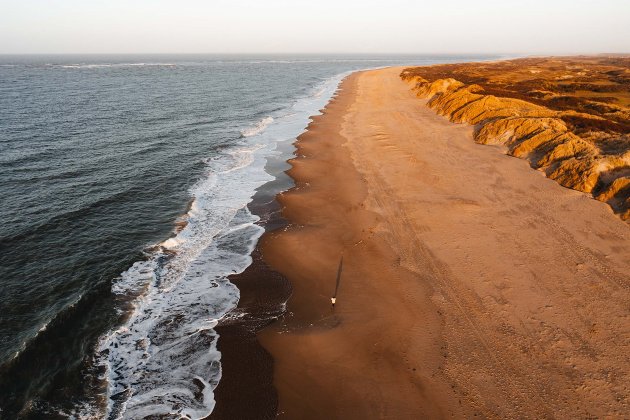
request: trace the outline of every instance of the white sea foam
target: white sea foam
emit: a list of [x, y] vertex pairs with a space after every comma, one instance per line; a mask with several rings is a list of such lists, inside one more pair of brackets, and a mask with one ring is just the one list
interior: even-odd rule
[[88, 64], [78, 63], [77, 64], [55, 65], [51, 65], [49, 66], [71, 69], [89, 69], [125, 67], [174, 67], [177, 65], [173, 63], [92, 63]]
[[274, 119], [273, 117], [268, 116], [259, 121], [254, 125], [241, 131], [241, 135], [244, 137], [251, 137], [259, 134], [263, 132], [269, 125], [273, 123]]
[[137, 262], [121, 275], [111, 290], [123, 301], [129, 302], [129, 313], [125, 323], [100, 339], [98, 357], [107, 369], [108, 418], [143, 418], [147, 416], [202, 418], [210, 414], [215, 404], [213, 392], [221, 377], [220, 354], [216, 348], [218, 336], [213, 329], [222, 317], [236, 318], [245, 314], [229, 312], [238, 304], [239, 291], [226, 277], [244, 271], [252, 260], [250, 255], [264, 229], [256, 224], [258, 217], [251, 214], [247, 206], [258, 187], [274, 178], [265, 171], [266, 158], [274, 154], [278, 143], [292, 140], [304, 130], [311, 116], [326, 104], [344, 75], [339, 75], [322, 83], [307, 97], [295, 102], [275, 118], [267, 117], [244, 134], [240, 144], [206, 161], [207, 173], [191, 190], [193, 201], [186, 218], [187, 225], [172, 237], [159, 244], [146, 260]]

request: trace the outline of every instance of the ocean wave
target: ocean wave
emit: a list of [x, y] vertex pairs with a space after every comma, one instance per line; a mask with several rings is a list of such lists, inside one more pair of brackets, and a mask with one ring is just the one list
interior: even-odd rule
[[137, 262], [113, 285], [112, 292], [128, 302], [129, 313], [127, 323], [101, 339], [99, 348], [108, 371], [109, 393], [109, 413], [112, 418], [141, 418], [152, 415], [175, 415], [199, 418], [208, 415], [214, 406], [213, 389], [220, 379], [220, 354], [216, 348], [217, 335], [213, 328], [221, 317], [238, 304], [239, 292], [227, 279], [229, 275], [241, 272], [251, 263], [250, 255], [263, 229], [255, 223], [259, 220], [246, 207], [256, 187], [272, 179], [264, 170], [264, 160], [255, 155], [261, 147], [233, 150], [207, 162], [208, 174], [191, 189], [193, 201], [185, 217], [186, 225], [174, 236], [159, 244], [147, 260]]
[[86, 64], [81, 63], [77, 64], [67, 64], [61, 65], [49, 64], [48, 66], [52, 67], [56, 67], [70, 69], [93, 69], [104, 68], [127, 67], [175, 67], [178, 65], [174, 63], [94, 63]]
[[122, 199], [138, 193], [138, 188], [126, 188], [126, 189], [113, 193], [97, 197], [92, 201], [81, 203], [75, 203], [75, 207], [70, 207], [59, 213], [41, 221], [37, 224], [6, 236], [0, 236], [0, 256], [3, 251], [11, 249], [17, 241], [40, 234], [58, 229], [60, 225], [84, 215]]
[[40, 336], [48, 330], [48, 328], [60, 319], [70, 311], [74, 309], [83, 297], [83, 295], [79, 295], [70, 303], [66, 305], [55, 314], [42, 321], [33, 334], [29, 337], [23, 340], [19, 348], [12, 353], [9, 357], [2, 361], [0, 365], [4, 369], [20, 357], [25, 350], [40, 338]]
[[241, 130], [241, 137], [251, 137], [264, 132], [267, 127], [274, 122], [274, 117], [268, 116], [259, 121], [251, 127]]

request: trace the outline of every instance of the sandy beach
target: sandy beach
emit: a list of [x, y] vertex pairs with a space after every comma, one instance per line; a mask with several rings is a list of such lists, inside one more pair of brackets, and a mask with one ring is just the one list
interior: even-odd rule
[[[279, 196], [289, 227], [266, 234], [259, 245], [265, 263], [288, 278], [293, 288], [286, 316], [260, 333], [258, 338], [274, 359], [274, 383], [278, 393], [280, 418], [294, 419], [447, 418], [625, 418], [630, 412], [630, 228], [606, 205], [581, 192], [565, 188], [531, 168], [527, 161], [508, 156], [504, 146], [475, 144], [472, 126], [452, 123], [426, 106], [399, 77], [401, 67], [356, 73], [345, 79], [336, 97], [298, 140], [296, 157], [289, 172], [297, 187]], [[344, 265], [336, 308], [330, 308], [338, 262], [343, 254]]]
[[199, 1], [108, 2], [62, 0], [44, 2], [12, 1], [0, 17], [0, 419], [408, 420], [443, 419], [630, 419], [630, 1], [363, 1], [324, 0], [319, 2]]

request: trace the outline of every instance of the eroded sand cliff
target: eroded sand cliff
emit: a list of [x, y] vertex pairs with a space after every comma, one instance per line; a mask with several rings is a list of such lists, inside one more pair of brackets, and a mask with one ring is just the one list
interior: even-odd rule
[[401, 72], [401, 77], [412, 84], [418, 96], [428, 98], [430, 107], [454, 122], [475, 125], [475, 140], [482, 144], [498, 144], [506, 146], [508, 154], [529, 160], [532, 167], [544, 172], [548, 177], [569, 188], [591, 194], [597, 199], [607, 203], [625, 220], [630, 220], [630, 57], [571, 57], [567, 58], [533, 58], [487, 63], [471, 63], [409, 68]]

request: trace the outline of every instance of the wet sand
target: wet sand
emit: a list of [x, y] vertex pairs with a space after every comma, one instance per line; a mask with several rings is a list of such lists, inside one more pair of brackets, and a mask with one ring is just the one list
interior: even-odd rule
[[[285, 310], [285, 303], [291, 294], [291, 286], [287, 279], [271, 269], [262, 259], [260, 248], [258, 245], [252, 253], [252, 264], [242, 273], [230, 276], [230, 281], [238, 287], [240, 294], [238, 306], [227, 316], [221, 319], [216, 329], [219, 335], [218, 349], [221, 353], [222, 378], [214, 392], [215, 406], [208, 419], [219, 420], [250, 419], [255, 420], [272, 419], [276, 417], [278, 402], [276, 390], [273, 384], [273, 360], [269, 353], [258, 343], [256, 333], [282, 315]], [[264, 228], [267, 233], [287, 227], [287, 221], [281, 216], [281, 208], [275, 197], [278, 192], [291, 188], [295, 184], [284, 172], [289, 166], [286, 161], [287, 157], [292, 155], [294, 148], [289, 142], [277, 146], [279, 154], [268, 158], [265, 170], [277, 178], [259, 187], [248, 207], [251, 213], [260, 217], [258, 224]]]
[[[501, 147], [475, 144], [472, 127], [454, 124], [425, 106], [399, 78], [401, 68], [355, 73], [343, 82], [340, 93], [299, 139], [290, 174], [297, 187], [278, 196], [290, 227], [265, 234], [259, 245], [265, 262], [290, 280], [293, 290], [286, 316], [260, 333], [258, 338], [274, 359], [274, 382], [279, 398], [279, 417], [290, 419], [442, 418], [446, 417], [541, 418], [625, 417], [630, 411], [630, 229], [603, 203], [563, 187], [533, 169], [526, 162], [506, 155]], [[330, 306], [340, 255], [345, 261], [336, 308]]]

